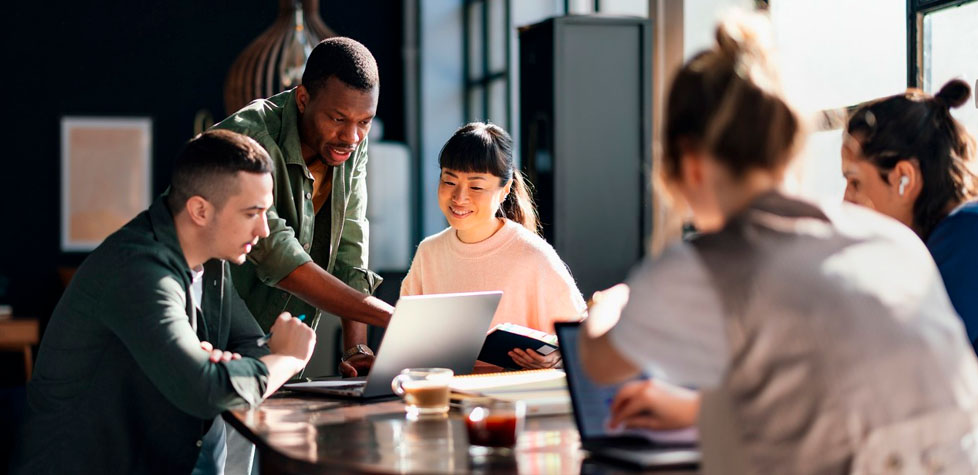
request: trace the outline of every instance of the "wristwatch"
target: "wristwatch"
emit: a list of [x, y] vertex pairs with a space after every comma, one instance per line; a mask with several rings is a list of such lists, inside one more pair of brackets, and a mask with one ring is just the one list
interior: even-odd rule
[[374, 356], [374, 354], [371, 349], [367, 346], [363, 344], [357, 344], [352, 347], [348, 348], [343, 354], [341, 358], [341, 362], [345, 362], [349, 359], [356, 355], [361, 354], [363, 355]]

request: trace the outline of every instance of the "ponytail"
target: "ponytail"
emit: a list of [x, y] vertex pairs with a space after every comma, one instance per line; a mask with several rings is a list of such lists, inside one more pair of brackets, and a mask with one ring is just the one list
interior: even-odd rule
[[519, 170], [514, 170], [510, 192], [506, 197], [499, 210], [498, 214], [519, 224], [535, 234], [540, 234], [540, 227], [536, 208], [532, 196], [530, 185], [523, 175]]
[[715, 46], [696, 55], [683, 66], [672, 81], [665, 109], [663, 175], [672, 182], [681, 175], [681, 160], [686, 148], [693, 146], [707, 151], [721, 163], [738, 179], [751, 170], [779, 170], [785, 168], [803, 142], [804, 122], [783, 95], [773, 53], [773, 38], [768, 20], [762, 14], [746, 14], [728, 18], [717, 25]]

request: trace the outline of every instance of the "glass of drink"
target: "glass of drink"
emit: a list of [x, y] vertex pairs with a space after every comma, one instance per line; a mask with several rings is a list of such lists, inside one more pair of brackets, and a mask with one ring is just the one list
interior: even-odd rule
[[467, 400], [463, 401], [463, 408], [468, 437], [471, 446], [470, 451], [480, 454], [509, 451], [515, 446], [523, 425], [525, 416], [525, 404], [521, 401], [511, 401], [487, 398]]
[[404, 399], [407, 414], [409, 418], [414, 419], [421, 415], [444, 414], [448, 412], [449, 406], [450, 383], [454, 374], [451, 369], [441, 368], [409, 368], [404, 370], [392, 380], [392, 389], [396, 394]]

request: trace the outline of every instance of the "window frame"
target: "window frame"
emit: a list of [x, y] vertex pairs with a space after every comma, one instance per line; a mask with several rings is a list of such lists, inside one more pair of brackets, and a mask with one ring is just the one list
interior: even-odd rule
[[907, 87], [923, 89], [923, 21], [926, 14], [945, 9], [956, 7], [977, 1], [975, 0], [907, 0]]
[[[907, 24], [907, 87], [923, 89], [923, 22], [924, 15], [948, 8], [952, 8], [978, 1], [978, 0], [906, 0]], [[845, 120], [850, 113], [859, 107], [863, 103], [858, 103], [836, 109], [828, 109], [820, 111], [814, 129], [818, 131], [835, 130], [844, 126]], [[769, 5], [769, 0], [755, 0], [755, 4], [758, 9], [766, 9]]]
[[[491, 100], [490, 87], [494, 82], [505, 80], [505, 124], [498, 124], [511, 131], [513, 127], [514, 107], [512, 99], [514, 94], [513, 86], [514, 78], [510, 76], [513, 49], [511, 32], [515, 26], [513, 20], [512, 5], [515, 0], [495, 0], [503, 2], [505, 30], [490, 33], [504, 35], [504, 61], [505, 67], [492, 71], [490, 64], [490, 39], [489, 2], [494, 0], [464, 0], [462, 4], [462, 36], [463, 80], [463, 116], [466, 121], [478, 120], [489, 121]], [[473, 25], [470, 13], [470, 5], [479, 4], [481, 11], [480, 60], [477, 65], [471, 54], [471, 46]], [[597, 13], [602, 11], [602, 0], [591, 0], [583, 2], [584, 10], [572, 14], [571, 0], [562, 0], [563, 11], [559, 15]], [[477, 117], [473, 115], [470, 98], [474, 94], [481, 94], [481, 104], [482, 114]], [[480, 74], [472, 77], [477, 67]], [[760, 2], [765, 2], [768, 0], [754, 0]]]
[[[491, 33], [504, 36], [504, 68], [491, 71], [490, 60], [490, 39], [489, 0], [464, 0], [462, 9], [463, 21], [463, 32], [462, 36], [464, 85], [463, 86], [463, 116], [467, 122], [474, 120], [490, 121], [490, 88], [493, 83], [500, 80], [504, 80], [506, 93], [504, 99], [505, 123], [499, 125], [508, 130], [511, 126], [513, 113], [510, 98], [512, 94], [512, 82], [509, 76], [509, 69], [511, 42], [509, 32], [512, 28], [511, 0], [495, 0], [503, 3], [505, 30]], [[480, 49], [481, 61], [475, 66], [471, 53], [472, 19], [470, 13], [470, 7], [477, 4], [481, 7], [481, 28]], [[475, 117], [471, 109], [470, 98], [474, 93], [481, 94], [481, 116]], [[480, 74], [473, 77], [473, 72], [477, 66]]]

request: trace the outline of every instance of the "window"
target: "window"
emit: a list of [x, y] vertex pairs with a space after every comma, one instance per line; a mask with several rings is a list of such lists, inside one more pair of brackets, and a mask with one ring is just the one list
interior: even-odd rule
[[510, 43], [510, 2], [506, 0], [466, 0], [464, 10], [464, 40], [465, 44], [464, 67], [466, 82], [465, 93], [464, 116], [467, 121], [490, 121], [509, 129], [511, 112], [510, 108], [508, 70]]
[[618, 15], [626, 15], [648, 17], [649, 0], [562, 0], [563, 7], [562, 11], [566, 11], [569, 14], [587, 14], [598, 13]]
[[[907, 66], [906, 44], [907, 32], [907, 6], [905, 0], [821, 0], [817, 1], [769, 0], [770, 9], [785, 91], [790, 100], [807, 116], [814, 117], [821, 111], [847, 107], [878, 97], [899, 93], [906, 88]], [[842, 200], [845, 184], [841, 174], [842, 121], [836, 121], [833, 125], [811, 133], [801, 154], [795, 164], [794, 191], [813, 198], [834, 201]]]
[[588, 14], [596, 12], [621, 15], [648, 16], [648, 0], [465, 0], [463, 25], [464, 33], [465, 105], [464, 116], [467, 121], [490, 121], [502, 126], [515, 136], [518, 125], [515, 121], [518, 104], [518, 94], [512, 86], [518, 81], [516, 27], [532, 24], [550, 17], [565, 14]]
[[715, 41], [715, 32], [718, 21], [728, 12], [734, 9], [749, 11], [754, 8], [755, 2], [751, 0], [683, 0], [682, 9], [682, 40], [684, 62], [688, 60], [701, 51], [711, 48]]
[[[920, 75], [922, 90], [933, 95], [950, 79], [959, 78], [969, 82], [974, 96], [978, 74], [978, 61], [973, 50], [978, 43], [978, 1], [958, 5], [956, 1], [953, 5], [930, 11], [922, 14], [922, 36], [921, 40], [922, 68]], [[952, 111], [952, 115], [965, 126], [972, 135], [978, 137], [978, 103], [973, 98], [968, 103]]]
[[648, 17], [649, 0], [594, 0], [594, 11], [605, 14], [626, 15], [644, 17]]

